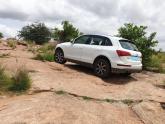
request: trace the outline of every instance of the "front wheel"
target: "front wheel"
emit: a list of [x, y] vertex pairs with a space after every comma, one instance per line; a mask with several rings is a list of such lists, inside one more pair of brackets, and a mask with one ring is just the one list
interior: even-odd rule
[[66, 60], [65, 60], [63, 51], [59, 49], [58, 51], [58, 48], [55, 52], [54, 58], [55, 60], [55, 62], [62, 64], [66, 63]]
[[102, 78], [107, 78], [109, 75], [111, 71], [111, 67], [109, 63], [106, 59], [99, 59], [95, 61], [94, 64], [94, 71], [96, 75]]

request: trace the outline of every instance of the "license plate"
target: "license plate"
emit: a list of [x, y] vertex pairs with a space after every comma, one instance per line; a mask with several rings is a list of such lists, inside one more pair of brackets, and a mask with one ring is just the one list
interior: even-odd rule
[[140, 61], [140, 58], [136, 56], [132, 56], [131, 55], [130, 60], [136, 61]]

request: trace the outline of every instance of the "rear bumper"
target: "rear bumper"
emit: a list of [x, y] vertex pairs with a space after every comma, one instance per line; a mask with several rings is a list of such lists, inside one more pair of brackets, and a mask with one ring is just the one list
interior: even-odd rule
[[116, 67], [111, 69], [112, 72], [115, 73], [138, 73], [142, 71], [142, 65], [135, 65], [131, 66], [130, 67], [128, 66], [118, 66], [116, 69]]
[[111, 69], [112, 73], [139, 73], [143, 70], [141, 69], [123, 69], [113, 68]]

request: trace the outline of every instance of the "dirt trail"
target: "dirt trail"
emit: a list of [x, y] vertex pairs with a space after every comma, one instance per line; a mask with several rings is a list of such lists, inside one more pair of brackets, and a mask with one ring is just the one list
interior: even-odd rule
[[[103, 80], [93, 75], [92, 70], [83, 67], [72, 63], [66, 63], [65, 65], [61, 65], [53, 62], [43, 62], [31, 59], [34, 55], [30, 52], [28, 52], [24, 46], [18, 46], [16, 50], [3, 50], [3, 53], [10, 53], [10, 57], [6, 58], [0, 58], [0, 61], [6, 65], [9, 70], [15, 70], [19, 66], [24, 65], [30, 72], [33, 81], [33, 85], [30, 91], [32, 95], [16, 96], [18, 97], [0, 99], [0, 117], [1, 123], [13, 123], [17, 122], [36, 123], [50, 123], [61, 124], [65, 123], [68, 124], [72, 123], [79, 124], [109, 124], [109, 123], [113, 124], [144, 123], [148, 124], [152, 123], [157, 124], [161, 124], [165, 116], [165, 110], [161, 107], [160, 103], [165, 103], [165, 89], [154, 86], [161, 84], [165, 79], [165, 75], [148, 72], [144, 72], [137, 74], [133, 74], [129, 77], [125, 77], [118, 75], [112, 75], [109, 79]], [[121, 102], [112, 103], [97, 101], [87, 100], [83, 100], [82, 98], [64, 94], [60, 95], [55, 94], [54, 91], [62, 90], [75, 95], [82, 96], [91, 97], [95, 99], [125, 100], [129, 100], [134, 101], [139, 100], [143, 101], [140, 103], [134, 104], [130, 106]], [[46, 91], [36, 94], [32, 92], [37, 91], [35, 90]], [[1, 49], [0, 53], [2, 53]]]

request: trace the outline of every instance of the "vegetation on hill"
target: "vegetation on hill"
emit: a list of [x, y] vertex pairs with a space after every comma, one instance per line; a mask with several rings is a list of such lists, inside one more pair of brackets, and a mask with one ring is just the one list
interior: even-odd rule
[[[54, 47], [56, 46], [46, 43], [51, 38], [58, 40], [62, 42], [68, 42], [82, 34], [77, 28], [73, 26], [73, 24], [68, 21], [63, 21], [61, 24], [63, 29], [55, 28], [52, 30], [46, 27], [44, 23], [33, 23], [30, 25], [24, 26], [19, 32], [18, 36], [23, 39], [27, 41], [28, 50], [31, 51], [36, 54], [36, 55], [35, 59], [45, 61], [54, 61]], [[164, 72], [164, 65], [165, 61], [164, 58], [165, 54], [157, 51], [155, 51], [154, 47], [157, 46], [158, 42], [155, 38], [156, 36], [156, 32], [154, 32], [148, 35], [146, 30], [148, 30], [146, 26], [137, 25], [130, 23], [126, 23], [126, 24], [118, 29], [118, 34], [116, 35], [130, 40], [133, 41], [138, 48], [141, 53], [142, 53], [142, 57], [143, 69], [150, 69], [148, 68], [156, 69], [158, 73], [159, 72]], [[14, 49], [16, 46], [16, 42], [9, 41], [7, 45], [11, 47]], [[39, 44], [42, 45], [39, 49], [35, 49], [35, 44]], [[0, 38], [4, 36], [0, 33]]]

